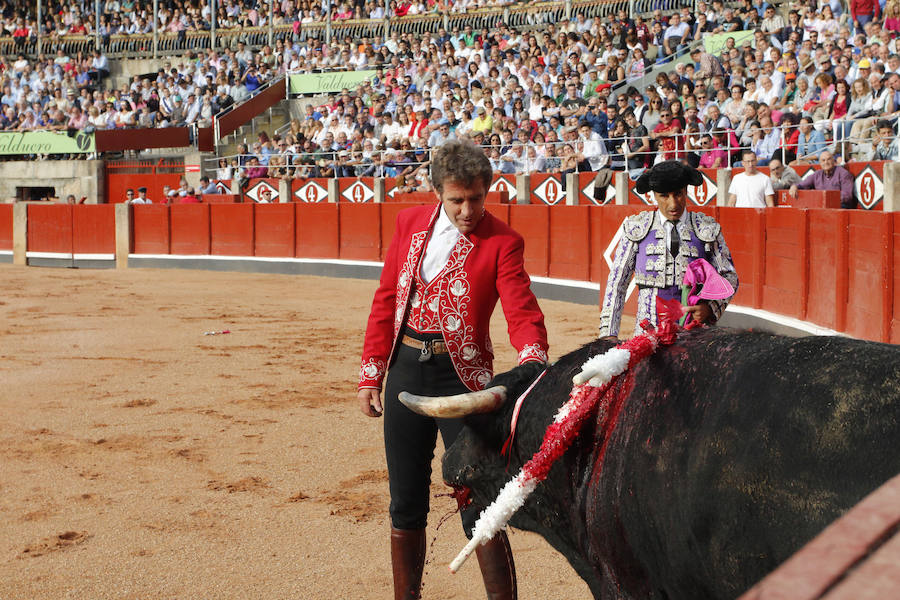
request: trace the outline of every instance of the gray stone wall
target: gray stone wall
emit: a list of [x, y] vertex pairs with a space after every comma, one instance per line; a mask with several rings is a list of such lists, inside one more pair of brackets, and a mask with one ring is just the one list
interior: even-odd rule
[[0, 162], [0, 202], [14, 202], [17, 198], [17, 187], [55, 187], [56, 196], [63, 200], [70, 193], [80, 200], [83, 196], [87, 198], [85, 202], [92, 204], [102, 201], [105, 195], [105, 168], [102, 160], [42, 160], [40, 161], [14, 161]]

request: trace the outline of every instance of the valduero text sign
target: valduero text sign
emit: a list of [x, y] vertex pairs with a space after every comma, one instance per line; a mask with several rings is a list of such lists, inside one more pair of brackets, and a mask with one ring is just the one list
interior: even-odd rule
[[352, 90], [365, 81], [370, 80], [376, 75], [376, 70], [364, 70], [362, 71], [339, 71], [323, 73], [315, 73], [293, 74], [289, 76], [289, 89], [291, 94], [337, 93], [345, 89]]
[[45, 131], [25, 131], [23, 132], [0, 132], [0, 155], [60, 154], [74, 154], [95, 152], [95, 139], [94, 134], [76, 130], [72, 136], [65, 132]]

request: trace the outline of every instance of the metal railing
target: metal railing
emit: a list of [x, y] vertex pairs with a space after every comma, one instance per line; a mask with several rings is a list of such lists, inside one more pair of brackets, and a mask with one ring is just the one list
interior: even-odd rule
[[[460, 13], [448, 12], [379, 19], [333, 20], [329, 26], [324, 21], [295, 25], [219, 28], [214, 31], [184, 31], [176, 33], [157, 31], [155, 43], [153, 33], [100, 36], [93, 35], [29, 38], [18, 41], [11, 37], [0, 37], [0, 52], [10, 57], [20, 53], [30, 56], [55, 53], [60, 49], [68, 55], [91, 52], [98, 47], [110, 58], [152, 58], [184, 54], [189, 50], [235, 47], [239, 41], [254, 49], [279, 40], [287, 41], [324, 40], [329, 36], [341, 40], [348, 38], [356, 42], [363, 38], [387, 38], [391, 31], [407, 34], [421, 35], [427, 32], [435, 33], [441, 27], [449, 31], [470, 26], [476, 31], [494, 28], [501, 22], [520, 29], [532, 29], [581, 14], [588, 18], [612, 16], [619, 10], [626, 10], [630, 18], [637, 14], [648, 14], [660, 8], [665, 15], [685, 7], [694, 8], [695, 0], [558, 0], [543, 2], [522, 2], [502, 7], [491, 7]], [[729, 0], [726, 5], [736, 5], [738, 0]]]
[[[372, 176], [385, 176], [382, 171], [369, 175], [354, 174], [350, 175], [341, 174], [335, 166], [343, 168], [368, 167], [378, 167], [383, 164], [386, 155], [414, 155], [416, 149], [384, 149], [371, 151], [372, 161], [364, 163], [353, 162], [355, 156], [359, 151], [347, 151], [348, 161], [339, 163], [339, 150], [306, 152], [276, 152], [268, 154], [270, 161], [272, 157], [284, 158], [286, 162], [275, 166], [293, 169], [309, 166], [296, 163], [297, 157], [311, 155], [318, 166], [320, 159], [331, 162], [332, 173], [328, 178]], [[673, 151], [679, 159], [691, 153], [701, 156], [706, 152], [721, 151], [725, 153], [725, 163], [717, 168], [730, 168], [736, 155], [744, 150], [749, 149], [747, 145], [733, 145], [730, 133], [726, 137], [726, 144], [707, 149], [687, 147], [686, 140], [687, 136], [701, 137], [711, 132], [702, 132], [696, 133], [682, 132], [677, 134], [656, 136], [656, 140], [667, 138], [680, 138]], [[630, 152], [626, 154], [618, 152], [608, 154], [609, 159], [604, 166], [609, 166], [611, 160], [616, 156], [618, 161], [625, 160], [625, 167], [619, 170], [629, 171], [632, 176], [636, 176], [643, 169], [635, 170], [627, 168], [627, 159], [644, 156], [650, 164], [665, 151], [660, 149], [652, 150], [641, 152]], [[224, 159], [228, 162], [238, 161], [238, 170], [246, 168], [246, 164], [253, 157], [261, 157], [257, 154], [237, 154], [206, 159], [204, 170], [207, 174], [216, 170], [219, 159]], [[845, 141], [858, 151], [859, 146], [872, 145], [872, 139], [868, 135], [874, 126], [861, 131], [858, 137], [829, 142], [820, 152], [826, 150], [840, 154], [835, 145]], [[788, 155], [787, 138], [791, 129], [798, 129], [800, 125], [780, 126], [781, 132], [780, 147], [770, 159], [779, 158], [783, 163]], [[432, 154], [437, 148], [422, 148], [424, 155], [419, 161], [401, 161], [390, 164], [394, 167], [415, 168], [430, 162]], [[538, 147], [551, 146], [555, 148], [572, 147], [576, 153], [583, 153], [585, 140], [579, 140], [538, 143]], [[634, 139], [633, 135], [599, 140], [604, 144], [611, 141], [616, 148]], [[833, 130], [834, 122], [828, 119], [815, 122], [813, 126], [820, 130]], [[551, 171], [545, 170], [518, 170], [508, 174], [517, 174], [535, 172], [561, 172], [565, 169], [560, 168]], [[811, 164], [817, 162], [817, 156], [799, 157]], [[579, 160], [574, 160], [574, 173], [586, 172], [579, 167]], [[501, 146], [482, 145], [485, 151], [489, 153]], [[560, 156], [558, 151], [557, 156], [541, 158], [556, 158], [561, 162], [572, 157]], [[292, 174], [291, 179], [310, 177], [312, 175], [300, 175]], [[523, 158], [529, 147], [536, 144], [523, 145]], [[851, 151], [846, 162], [854, 162], [848, 159], [855, 152]], [[892, 140], [897, 141], [896, 129]], [[268, 169], [272, 165], [258, 165]], [[584, 156], [584, 160], [590, 160], [591, 156]], [[522, 144], [514, 141], [511, 145]], [[497, 172], [503, 172], [498, 167]]]

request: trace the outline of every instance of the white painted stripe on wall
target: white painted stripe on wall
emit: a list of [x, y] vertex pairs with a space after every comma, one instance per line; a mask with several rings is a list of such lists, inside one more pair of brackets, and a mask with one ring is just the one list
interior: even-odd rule
[[182, 255], [160, 254], [129, 254], [130, 258], [189, 260], [202, 260], [245, 261], [281, 263], [314, 264], [328, 264], [352, 266], [382, 267], [384, 263], [372, 261], [364, 261], [337, 259], [317, 259], [309, 258], [238, 256], [218, 255]]
[[747, 315], [775, 323], [779, 325], [795, 328], [809, 333], [813, 335], [824, 335], [835, 336], [844, 335], [843, 333], [824, 327], [790, 317], [764, 310], [752, 308], [734, 304], [730, 304], [725, 311]]
[[39, 252], [34, 251], [26, 251], [26, 258], [44, 258], [65, 259], [70, 260], [74, 257], [72, 253]]
[[111, 253], [67, 253], [45, 252], [28, 251], [25, 258], [47, 258], [51, 259], [78, 260], [115, 260], [115, 255]]
[[74, 256], [75, 260], [115, 260], [115, 255], [112, 253], [98, 253], [94, 254], [90, 253], [75, 253]]

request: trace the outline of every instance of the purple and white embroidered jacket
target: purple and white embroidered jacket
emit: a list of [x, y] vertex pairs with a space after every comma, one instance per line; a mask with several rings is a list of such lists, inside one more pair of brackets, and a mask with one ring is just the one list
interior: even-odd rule
[[[680, 241], [677, 256], [673, 257], [666, 242], [666, 227], [658, 211], [647, 211], [625, 218], [622, 227], [622, 237], [617, 248], [605, 291], [600, 317], [599, 336], [618, 335], [622, 312], [632, 275], [638, 290], [638, 303], [635, 332], [640, 333], [639, 323], [646, 318], [656, 326], [656, 298], [681, 299], [680, 289], [688, 264], [699, 257], [707, 260], [737, 291], [738, 279], [729, 250], [721, 234], [721, 227], [713, 218], [702, 213], [685, 211], [676, 226]], [[721, 316], [731, 298], [708, 302], [716, 320]]]

